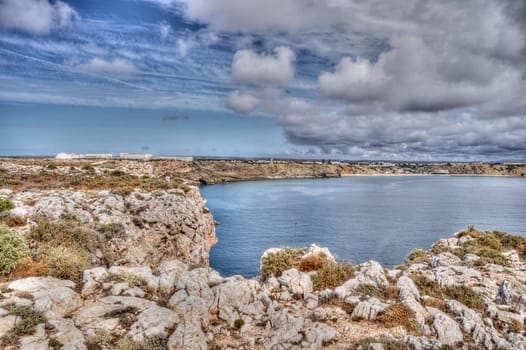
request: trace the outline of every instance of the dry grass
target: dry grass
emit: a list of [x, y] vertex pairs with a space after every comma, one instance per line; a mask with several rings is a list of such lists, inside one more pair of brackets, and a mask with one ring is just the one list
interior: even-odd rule
[[305, 272], [315, 271], [318, 270], [328, 263], [328, 262], [327, 258], [322, 256], [312, 254], [302, 259], [301, 259], [297, 266], [300, 271]]
[[18, 227], [26, 225], [27, 221], [26, 219], [20, 216], [14, 215], [9, 215], [7, 216], [2, 218], [3, 223], [9, 227]]
[[402, 326], [408, 331], [416, 332], [419, 328], [415, 318], [415, 314], [409, 307], [402, 303], [396, 303], [387, 307], [383, 312], [379, 314], [376, 321], [380, 323], [385, 327], [390, 328], [398, 326]]
[[439, 285], [439, 283], [431, 280], [421, 275], [411, 276], [417, 287], [423, 295], [427, 295], [439, 299], [454, 299], [473, 309], [481, 311], [485, 309], [485, 304], [480, 294], [468, 287], [463, 285], [443, 287]]
[[483, 265], [489, 263], [497, 264], [505, 266], [509, 266], [510, 264], [507, 258], [502, 255], [503, 251], [514, 249], [518, 252], [520, 259], [526, 259], [526, 238], [517, 235], [513, 235], [498, 231], [482, 231], [478, 230], [471, 225], [468, 229], [463, 231], [458, 234], [458, 237], [469, 236], [473, 238], [472, 241], [464, 243], [460, 248], [452, 252], [462, 258], [467, 253], [471, 253], [480, 256], [481, 258], [477, 265]]
[[19, 263], [15, 269], [8, 275], [4, 276], [0, 276], [0, 282], [6, 282], [28, 277], [41, 276], [45, 276], [49, 274], [49, 267], [47, 263], [47, 259], [36, 260], [32, 257], [28, 257], [21, 259]]
[[342, 284], [349, 279], [353, 277], [355, 270], [354, 266], [351, 264], [341, 263], [337, 263], [329, 262], [317, 271], [311, 278], [313, 285], [313, 289], [316, 291], [320, 291], [329, 288], [334, 288]]
[[385, 337], [376, 337], [374, 338], [365, 338], [360, 340], [352, 345], [351, 349], [355, 350], [362, 349], [371, 349], [372, 344], [381, 344], [384, 350], [407, 350], [408, 348], [406, 344], [399, 340], [394, 339]]

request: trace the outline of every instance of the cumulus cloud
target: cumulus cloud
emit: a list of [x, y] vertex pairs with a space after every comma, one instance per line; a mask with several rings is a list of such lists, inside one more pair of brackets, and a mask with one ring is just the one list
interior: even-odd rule
[[274, 49], [275, 55], [259, 54], [251, 50], [238, 50], [234, 56], [232, 64], [232, 80], [240, 83], [269, 86], [274, 86], [283, 85], [291, 81], [294, 77], [294, 67], [293, 63], [295, 59], [295, 53], [288, 47], [281, 46]]
[[521, 70], [480, 55], [476, 55], [459, 47], [453, 52], [434, 50], [419, 37], [411, 36], [393, 37], [390, 42], [393, 49], [381, 54], [376, 62], [360, 58], [352, 59], [348, 57], [342, 58], [333, 73], [324, 73], [319, 76], [318, 83], [320, 92], [326, 96], [343, 100], [355, 104], [381, 104], [386, 110], [409, 111], [438, 111], [471, 106], [482, 104], [497, 95], [509, 93], [521, 86]]
[[61, 1], [51, 3], [47, 0], [2, 0], [0, 3], [0, 28], [18, 30], [39, 35], [46, 34], [55, 29], [68, 26], [74, 19], [78, 18], [77, 12], [67, 4]]
[[190, 49], [194, 47], [196, 44], [193, 40], [189, 39], [178, 38], [176, 42], [176, 50], [179, 57], [186, 57]]
[[242, 93], [236, 90], [229, 95], [226, 103], [227, 107], [236, 112], [241, 113], [248, 113], [254, 111], [260, 101], [259, 99], [251, 94], [247, 93]]
[[134, 64], [129, 62], [122, 59], [105, 60], [101, 58], [96, 57], [85, 63], [76, 65], [75, 68], [85, 72], [97, 74], [108, 74], [118, 76], [128, 76], [136, 74], [140, 71], [138, 69]]

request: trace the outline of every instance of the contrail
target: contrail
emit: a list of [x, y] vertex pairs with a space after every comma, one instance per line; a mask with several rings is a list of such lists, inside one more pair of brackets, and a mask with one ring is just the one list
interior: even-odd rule
[[118, 79], [94, 73], [86, 72], [66, 65], [53, 62], [43, 59], [31, 56], [26, 55], [10, 50], [4, 48], [0, 48], [0, 50], [12, 55], [20, 57], [37, 62], [53, 66], [66, 71], [82, 74], [92, 77], [105, 80], [135, 88], [147, 91], [153, 91], [153, 89], [138, 85], [134, 84]]

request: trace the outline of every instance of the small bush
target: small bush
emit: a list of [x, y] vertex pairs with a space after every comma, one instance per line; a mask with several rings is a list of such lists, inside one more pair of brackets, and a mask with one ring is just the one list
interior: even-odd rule
[[426, 255], [426, 251], [420, 248], [415, 248], [417, 249], [413, 249], [407, 257], [408, 262], [409, 261], [422, 260]]
[[407, 345], [401, 341], [395, 339], [384, 337], [377, 337], [375, 338], [368, 338], [362, 339], [355, 343], [352, 348], [353, 350], [360, 349], [370, 349], [371, 344], [381, 344], [385, 350], [407, 350]]
[[334, 288], [342, 284], [353, 276], [355, 270], [353, 264], [332, 263], [328, 263], [318, 270], [315, 274], [310, 277], [312, 281], [314, 290], [319, 291], [323, 290], [327, 288]]
[[29, 252], [26, 240], [18, 234], [9, 230], [6, 226], [0, 225], [0, 274], [6, 275], [15, 269], [19, 262], [23, 257], [27, 256]]
[[3, 222], [9, 227], [18, 227], [26, 225], [27, 222], [26, 219], [20, 216], [14, 215], [10, 215], [4, 218], [3, 217]]
[[304, 251], [300, 249], [284, 248], [275, 253], [270, 253], [262, 258], [261, 267], [261, 272], [263, 279], [266, 279], [273, 276], [278, 278], [285, 271], [293, 267], [298, 261], [303, 252]]
[[378, 315], [377, 322], [382, 323], [382, 325], [388, 328], [399, 326], [403, 326], [406, 330], [411, 331], [418, 331], [418, 326], [415, 319], [415, 313], [406, 305], [402, 303], [397, 303], [389, 306], [382, 312]]
[[108, 348], [112, 345], [113, 341], [113, 336], [108, 331], [104, 330], [96, 330], [94, 335], [87, 338], [86, 340], [86, 344], [87, 350], [103, 350], [104, 348]]
[[43, 323], [47, 323], [47, 319], [42, 311], [37, 310], [30, 306], [18, 306], [14, 304], [11, 304], [4, 307], [10, 315], [14, 315], [19, 317], [13, 329], [2, 337], [2, 345], [14, 345], [20, 336], [26, 335], [30, 335], [34, 333], [37, 325]]
[[234, 322], [234, 327], [238, 329], [241, 329], [245, 323], [243, 319], [236, 319]]
[[311, 254], [303, 259], [302, 258], [298, 264], [298, 269], [303, 272], [307, 272], [314, 271], [318, 270], [328, 263], [328, 261], [326, 257], [313, 254]]
[[430, 296], [439, 299], [454, 299], [473, 309], [480, 310], [484, 310], [485, 304], [480, 294], [468, 287], [463, 285], [457, 286], [441, 287], [438, 282], [429, 279], [423, 276], [419, 275], [412, 277], [416, 285], [422, 294]]
[[2, 198], [0, 198], [0, 213], [6, 211], [8, 211], [14, 209], [14, 205], [10, 200]]
[[157, 336], [148, 337], [141, 341], [135, 341], [127, 337], [120, 340], [117, 344], [116, 350], [166, 350], [166, 340], [163, 336], [159, 335]]
[[104, 237], [108, 240], [115, 238], [122, 238], [125, 234], [125, 230], [124, 226], [120, 223], [109, 223], [107, 224], [102, 224], [97, 227], [97, 230], [104, 235]]
[[45, 248], [46, 255], [48, 256], [49, 275], [59, 278], [65, 279], [78, 280], [84, 270], [90, 268], [91, 264], [91, 256], [85, 251], [65, 246], [54, 246]]

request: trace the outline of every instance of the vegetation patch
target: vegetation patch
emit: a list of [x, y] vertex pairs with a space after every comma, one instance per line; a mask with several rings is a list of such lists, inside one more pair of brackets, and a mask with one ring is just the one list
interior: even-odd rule
[[322, 255], [311, 254], [304, 258], [299, 261], [298, 265], [298, 269], [303, 272], [317, 271], [327, 264], [329, 262], [326, 256]]
[[473, 309], [482, 310], [485, 308], [485, 304], [480, 294], [468, 287], [463, 285], [443, 287], [437, 282], [429, 279], [421, 275], [412, 276], [412, 278], [421, 293], [438, 299], [454, 299]]
[[384, 311], [380, 313], [376, 320], [378, 322], [388, 328], [399, 326], [403, 326], [406, 330], [416, 332], [420, 329], [418, 325], [415, 318], [415, 314], [408, 306], [403, 303], [396, 303], [387, 307]]
[[353, 277], [355, 270], [354, 266], [349, 263], [338, 263], [330, 262], [326, 264], [313, 275], [312, 274], [311, 278], [313, 285], [313, 289], [316, 291], [320, 291], [329, 288], [334, 288], [342, 284], [349, 279]]
[[116, 349], [119, 350], [165, 350], [166, 348], [167, 339], [161, 335], [156, 336], [148, 337], [141, 341], [135, 341], [127, 337], [120, 340], [117, 344]]
[[20, 235], [10, 230], [5, 225], [0, 225], [0, 274], [4, 275], [8, 274], [16, 268], [22, 258], [28, 255], [29, 252], [26, 240]]
[[261, 264], [261, 274], [264, 280], [265, 280], [273, 276], [278, 278], [285, 271], [294, 267], [300, 262], [300, 257], [306, 252], [302, 249], [284, 248], [274, 253], [269, 253], [265, 255], [262, 259]]
[[17, 344], [19, 337], [26, 335], [30, 335], [34, 333], [37, 325], [42, 323], [47, 324], [47, 320], [43, 312], [38, 310], [31, 306], [18, 306], [14, 304], [9, 305], [2, 307], [7, 310], [10, 315], [18, 316], [15, 326], [7, 333], [2, 338], [2, 345], [6, 346]]
[[384, 337], [370, 337], [368, 338], [364, 338], [353, 344], [352, 348], [353, 350], [364, 349], [370, 349], [373, 344], [381, 344], [385, 350], [407, 350], [407, 345], [401, 341], [395, 339]]
[[360, 284], [355, 291], [356, 294], [359, 294], [364, 297], [374, 297], [380, 300], [386, 301], [387, 300], [398, 300], [400, 292], [398, 288], [390, 285], [385, 287], [378, 288], [377, 286], [370, 284]]
[[413, 249], [407, 257], [407, 260], [413, 262], [417, 262], [424, 261], [427, 253], [426, 252], [425, 250], [420, 248], [415, 248], [417, 249]]
[[10, 200], [2, 198], [0, 198], [0, 213], [14, 209], [15, 206], [14, 205]]
[[106, 348], [110, 348], [114, 341], [113, 336], [108, 331], [104, 330], [96, 330], [94, 335], [87, 337], [85, 345], [86, 343], [87, 350], [102, 350]]
[[463, 231], [458, 234], [458, 238], [468, 236], [473, 239], [462, 244], [460, 248], [455, 249], [453, 253], [462, 258], [465, 254], [470, 253], [482, 257], [477, 263], [477, 265], [482, 265], [490, 263], [506, 266], [510, 265], [509, 260], [501, 252], [514, 249], [518, 252], [520, 259], [526, 259], [526, 238], [521, 236], [508, 234], [500, 231], [481, 231], [470, 225], [467, 230]]

